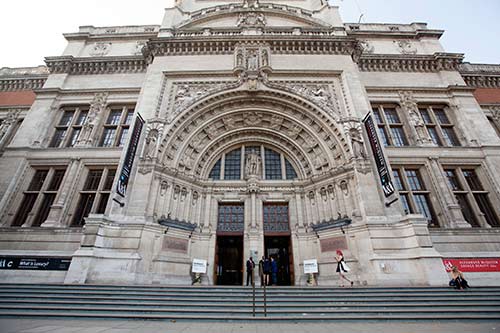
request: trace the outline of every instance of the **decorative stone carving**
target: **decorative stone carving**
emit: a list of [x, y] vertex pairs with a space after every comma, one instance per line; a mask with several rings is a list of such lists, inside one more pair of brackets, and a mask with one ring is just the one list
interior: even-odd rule
[[238, 118], [231, 116], [227, 116], [229, 117], [224, 117], [223, 120], [224, 125], [228, 131], [231, 130], [235, 129], [239, 126], [236, 125], [237, 119]]
[[328, 165], [328, 161], [327, 159], [321, 150], [318, 150], [314, 151], [313, 149], [312, 156], [312, 162], [315, 169], [318, 170], [322, 169], [323, 167], [327, 167]]
[[401, 101], [401, 106], [405, 112], [408, 116], [410, 125], [414, 126], [417, 139], [417, 143], [422, 144], [427, 144], [431, 143], [427, 130], [426, 130], [424, 122], [421, 117], [416, 99], [413, 97], [413, 93], [410, 91], [400, 91], [399, 93]]
[[245, 174], [247, 178], [255, 177], [259, 177], [261, 174], [261, 157], [257, 154], [253, 152], [252, 152], [248, 154], [247, 154], [245, 162]]
[[353, 152], [353, 156], [356, 158], [360, 158], [363, 159], [367, 157], [366, 154], [364, 146], [364, 142], [362, 137], [360, 128], [354, 127], [353, 127], [349, 129], [349, 135], [350, 135]]
[[167, 181], [162, 181], [160, 184], [160, 196], [165, 196], [166, 192], [170, 185], [169, 185]]
[[349, 195], [349, 185], [347, 180], [342, 180], [339, 184], [339, 186], [345, 197]]
[[278, 115], [273, 115], [270, 120], [270, 125], [269, 127], [274, 130], [279, 130], [283, 124], [284, 118]]
[[252, 8], [256, 9], [259, 8], [259, 0], [243, 0], [243, 8]]
[[247, 112], [243, 117], [243, 121], [245, 125], [250, 126], [256, 126], [262, 123], [262, 116], [260, 113], [256, 112]]
[[171, 109], [167, 117], [167, 123], [171, 123], [180, 113], [199, 100], [215, 92], [225, 90], [234, 87], [234, 82], [192, 82], [188, 83], [174, 83], [170, 96], [174, 96]]
[[296, 139], [298, 135], [299, 135], [302, 130], [302, 129], [299, 125], [293, 124], [292, 126], [288, 127], [285, 131], [286, 135], [293, 139]]
[[21, 109], [11, 109], [7, 114], [6, 118], [2, 120], [0, 120], [0, 142], [1, 144], [5, 136], [6, 138], [9, 131], [10, 131], [12, 127], [16, 122], [18, 118], [21, 111]]
[[394, 41], [394, 42], [398, 48], [399, 52], [403, 54], [415, 54], [417, 53], [417, 49], [416, 48], [412, 43], [411, 41], [407, 40], [396, 40], [398, 41]]
[[95, 56], [103, 56], [109, 53], [112, 45], [112, 43], [108, 42], [96, 42], [93, 46], [89, 52], [90, 55]]
[[263, 13], [253, 12], [245, 12], [239, 14], [238, 20], [236, 24], [239, 27], [262, 27], [266, 25], [266, 19]]
[[191, 170], [193, 169], [194, 159], [191, 154], [187, 154], [186, 152], [182, 158], [179, 164], [185, 168], [187, 170]]
[[243, 44], [239, 45], [235, 48], [235, 70], [242, 70], [252, 72], [256, 72], [263, 68], [270, 68], [270, 49], [267, 44], [257, 45], [247, 45]]
[[87, 117], [84, 122], [79, 136], [76, 145], [78, 147], [83, 147], [92, 145], [93, 140], [95, 135], [94, 130], [103, 114], [107, 103], [108, 93], [98, 93], [94, 95], [94, 98], [91, 103]]
[[133, 54], [136, 55], [140, 55], [144, 54], [142, 52], [143, 48], [147, 45], [147, 42], [145, 41], [137, 41], [135, 45], [134, 44]]
[[370, 54], [374, 53], [374, 47], [372, 43], [370, 41], [364, 40], [359, 42], [363, 51], [363, 53]]
[[340, 104], [334, 90], [333, 82], [329, 82], [324, 84], [319, 83], [301, 82], [273, 82], [272, 86], [276, 86], [278, 88], [288, 90], [303, 97], [309, 101], [311, 101], [320, 107], [336, 120], [340, 117]]
[[252, 50], [248, 50], [247, 60], [246, 64], [247, 64], [246, 68], [250, 71], [254, 71], [258, 70], [259, 64], [259, 62], [258, 49], [250, 49]]
[[157, 146], [158, 137], [159, 133], [157, 129], [151, 129], [146, 137], [143, 155], [143, 159], [150, 160], [154, 158]]

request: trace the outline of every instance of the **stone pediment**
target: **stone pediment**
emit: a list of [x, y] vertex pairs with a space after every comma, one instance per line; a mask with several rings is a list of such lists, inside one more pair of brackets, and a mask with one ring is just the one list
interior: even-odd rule
[[330, 28], [329, 24], [313, 17], [310, 13], [298, 8], [292, 8], [288, 6], [282, 6], [280, 7], [260, 8], [256, 9], [242, 8], [231, 8], [214, 11], [209, 10], [198, 13], [192, 13], [190, 19], [181, 22], [175, 29], [179, 30], [227, 29], [250, 28], [313, 28]]

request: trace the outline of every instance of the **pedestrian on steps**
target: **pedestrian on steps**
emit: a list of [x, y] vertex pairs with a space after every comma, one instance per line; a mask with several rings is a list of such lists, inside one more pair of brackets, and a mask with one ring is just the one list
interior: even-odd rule
[[348, 279], [343, 273], [346, 273], [350, 271], [350, 269], [345, 262], [344, 257], [344, 256], [341, 250], [337, 250], [335, 258], [336, 258], [337, 264], [336, 272], [340, 273], [339, 274], [339, 280], [341, 284], [341, 287], [344, 287], [342, 280], [343, 279], [349, 282], [352, 288], [354, 282]]
[[251, 257], [247, 260], [246, 264], [247, 272], [247, 277], [246, 286], [249, 286], [249, 282], [250, 282], [252, 286], [254, 283], [253, 271], [254, 271], [255, 264], [252, 257]]

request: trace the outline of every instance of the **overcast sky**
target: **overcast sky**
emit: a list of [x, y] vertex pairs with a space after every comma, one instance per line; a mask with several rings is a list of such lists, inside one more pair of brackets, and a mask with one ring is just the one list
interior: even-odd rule
[[[126, 25], [161, 24], [164, 8], [172, 5], [173, 0], [144, 0], [140, 1], [124, 0], [16, 0], [12, 1], [0, 0], [0, 39], [2, 47], [0, 54], [0, 67], [11, 67], [34, 66], [42, 64], [45, 56], [55, 56], [61, 54], [66, 44], [62, 34], [77, 31], [79, 26], [86, 25], [103, 26]], [[441, 40], [447, 52], [465, 53], [467, 61], [479, 63], [500, 63], [500, 18], [500, 0], [333, 0], [333, 4], [340, 6], [342, 18], [346, 22], [357, 22], [363, 12], [362, 22], [406, 23], [417, 22], [427, 22], [431, 28], [447, 30]]]

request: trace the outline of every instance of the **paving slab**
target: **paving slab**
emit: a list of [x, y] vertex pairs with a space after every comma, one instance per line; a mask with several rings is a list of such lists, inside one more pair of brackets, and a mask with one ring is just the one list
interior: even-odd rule
[[451, 321], [447, 322], [427, 321], [416, 321], [412, 322], [398, 321], [373, 321], [359, 322], [355, 321], [327, 322], [261, 322], [257, 323], [249, 322], [235, 322], [231, 323], [184, 321], [151, 321], [129, 320], [59, 319], [4, 318], [3, 318], [0, 321], [0, 333], [70, 333], [74, 332], [83, 333], [132, 333], [167, 332], [198, 333], [202, 332], [225, 333], [299, 333], [345, 333], [377, 332], [392, 333], [457, 333], [461, 332], [488, 333], [500, 333], [500, 320], [479, 321], [475, 322], [465, 321]]

